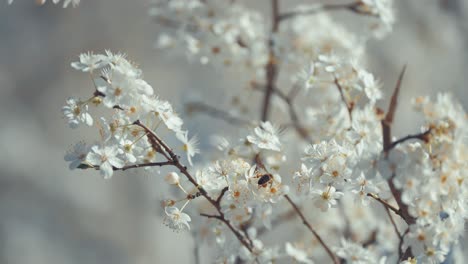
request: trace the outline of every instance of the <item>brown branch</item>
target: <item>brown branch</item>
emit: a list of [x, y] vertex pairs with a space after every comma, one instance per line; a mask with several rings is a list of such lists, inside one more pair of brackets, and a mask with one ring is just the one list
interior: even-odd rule
[[340, 83], [339, 82], [339, 81], [335, 76], [334, 81], [334, 82], [337, 87], [340, 94], [341, 99], [345, 105], [347, 109], [350, 122], [352, 122], [352, 112], [354, 107], [353, 104], [349, 104], [346, 99], [344, 93], [343, 89]]
[[401, 234], [400, 241], [398, 246], [399, 256], [399, 260], [402, 260], [404, 255], [407, 253], [409, 248], [406, 250], [405, 254], [403, 254], [402, 247], [402, 246], [404, 242], [404, 237], [408, 234], [410, 230], [409, 227], [408, 227], [402, 235]]
[[332, 260], [334, 264], [339, 264], [340, 262], [338, 258], [331, 250], [324, 241], [307, 220], [298, 207], [290, 198], [288, 195], [284, 195], [285, 198], [290, 204], [294, 209], [298, 215], [301, 219], [303, 223], [313, 234], [328, 254]]
[[369, 12], [359, 8], [362, 4], [358, 1], [359, 2], [355, 2], [347, 4], [325, 4], [312, 8], [305, 10], [296, 10], [283, 13], [279, 16], [279, 20], [282, 21], [294, 18], [300, 16], [312, 15], [322, 11], [347, 10], [354, 13], [362, 15], [375, 16], [375, 15]]
[[193, 112], [197, 112], [204, 113], [214, 118], [216, 118], [224, 121], [229, 124], [236, 125], [247, 125], [251, 123], [247, 120], [242, 119], [231, 114], [225, 111], [206, 104], [202, 102], [192, 102], [187, 104], [186, 105], [186, 111], [190, 113]]
[[386, 211], [389, 218], [391, 222], [393, 227], [396, 234], [401, 241], [402, 237], [402, 236], [399, 231], [396, 223], [392, 215], [391, 214], [390, 210], [387, 208], [385, 208], [385, 212]]
[[218, 214], [217, 216], [210, 216], [208, 217], [216, 218], [223, 222], [228, 227], [241, 243], [244, 246], [251, 252], [253, 252], [253, 248], [247, 241], [243, 235], [237, 230], [233, 226], [226, 218], [223, 212], [222, 212], [220, 204], [208, 195], [207, 191], [201, 186], [197, 182], [193, 176], [188, 172], [187, 167], [180, 163], [179, 158], [165, 142], [153, 131], [137, 120], [133, 124], [142, 128], [148, 133], [148, 136], [153, 138], [161, 147], [161, 148], [166, 155], [168, 162], [172, 162], [171, 166], [172, 165], [178, 168], [181, 173], [185, 175], [188, 180], [198, 189], [200, 194], [217, 210]]
[[[272, 92], [285, 102], [288, 107], [288, 111], [292, 122], [292, 127], [293, 125], [295, 129], [299, 136], [308, 142], [312, 144], [314, 142], [313, 141], [305, 127], [301, 125], [298, 115], [293, 103], [293, 99], [287, 95], [282, 92], [282, 91], [275, 87], [274, 87], [272, 91]], [[259, 86], [254, 86], [253, 89], [261, 91], [265, 91], [265, 89]]]
[[251, 252], [252, 252], [252, 246], [246, 242], [246, 239], [242, 236], [238, 230], [234, 229], [234, 228], [229, 221], [225, 218], [224, 214], [216, 215], [210, 215], [202, 213], [199, 215], [209, 218], [214, 218], [226, 224], [230, 230], [234, 233], [238, 240]]
[[[406, 64], [402, 70], [400, 74], [393, 93], [391, 99], [385, 118], [381, 122], [382, 127], [383, 145], [383, 150], [385, 154], [394, 147], [398, 144], [407, 140], [411, 139], [411, 137], [393, 142], [392, 141], [391, 130], [397, 106], [398, 102], [398, 97], [400, 90], [402, 82], [406, 69]], [[416, 222], [416, 219], [409, 214], [408, 206], [403, 202], [401, 197], [401, 193], [396, 187], [393, 182], [395, 175], [394, 173], [387, 181], [390, 190], [395, 200], [398, 205], [399, 209], [397, 213], [399, 215], [404, 219], [408, 226]], [[401, 246], [405, 233], [400, 239], [399, 251], [400, 259], [402, 259], [402, 257], [411, 256], [411, 250], [408, 248], [402, 256]]]
[[220, 194], [216, 200], [216, 203], [220, 204], [221, 201], [224, 195], [229, 189], [229, 186], [228, 188], [227, 186], [223, 188]]
[[[282, 214], [281, 214], [271, 221], [271, 226], [272, 228], [281, 224], [285, 222], [294, 218], [295, 215], [296, 217], [296, 212], [293, 208], [292, 210], [286, 212]], [[267, 228], [263, 226], [264, 227], [257, 228], [257, 236], [261, 236], [262, 235], [268, 230]]]
[[373, 230], [370, 235], [366, 240], [361, 243], [362, 245], [362, 247], [366, 248], [373, 244], [377, 242], [377, 238], [378, 230], [376, 229], [377, 230]]
[[412, 216], [409, 214], [408, 207], [401, 199], [401, 194], [397, 189], [393, 182], [394, 175], [392, 175], [392, 177], [388, 180], [388, 184], [391, 192], [395, 199], [399, 207], [398, 213], [397, 214], [401, 216], [405, 221], [408, 225], [415, 223], [416, 219]]
[[375, 194], [371, 193], [367, 193], [367, 197], [368, 196], [374, 199], [379, 202], [386, 208], [391, 210], [396, 214], [401, 216], [401, 214], [400, 210], [390, 204], [386, 201], [382, 199]]
[[388, 152], [389, 148], [391, 145], [391, 128], [396, 110], [396, 109], [398, 102], [398, 97], [403, 78], [406, 70], [406, 65], [405, 65], [402, 70], [399, 76], [398, 80], [391, 98], [387, 113], [384, 119], [381, 123], [382, 123], [383, 142], [384, 152]]
[[275, 94], [276, 94], [285, 101], [285, 102], [288, 106], [289, 114], [293, 123], [294, 126], [297, 132], [302, 138], [310, 143], [314, 143], [313, 142], [309, 135], [306, 128], [303, 127], [300, 123], [299, 118], [293, 104], [292, 100], [284, 94], [278, 89], [274, 89]]
[[129, 169], [147, 167], [152, 167], [159, 166], [159, 167], [168, 165], [172, 165], [175, 164], [171, 161], [167, 161], [165, 162], [155, 162], [139, 164], [136, 164], [125, 166], [121, 168], [117, 168], [113, 167], [113, 168], [115, 171], [120, 170], [124, 171]]
[[272, 26], [271, 31], [270, 38], [268, 42], [269, 50], [269, 58], [268, 62], [265, 67], [266, 77], [266, 90], [263, 102], [261, 120], [264, 121], [268, 120], [270, 110], [271, 98], [278, 73], [277, 65], [277, 61], [275, 57], [274, 51], [274, 47], [273, 34], [277, 32], [279, 28], [279, 0], [271, 0], [272, 14]]
[[[155, 162], [138, 164], [134, 164], [125, 166], [121, 168], [118, 168], [113, 166], [112, 169], [115, 171], [124, 171], [129, 169], [138, 168], [149, 167], [153, 167], [160, 166], [158, 167], [169, 165], [173, 165], [173, 162], [169, 161], [164, 161], [166, 162]], [[76, 168], [83, 169], [88, 169], [93, 168], [96, 170], [100, 170], [100, 166], [96, 165], [86, 164], [87, 163], [82, 163]]]
[[416, 134], [406, 136], [391, 143], [388, 147], [388, 151], [392, 149], [397, 146], [397, 145], [409, 140], [414, 139], [418, 139], [428, 143], [429, 139], [429, 136], [431, 132], [431, 129], [429, 129], [424, 132]]

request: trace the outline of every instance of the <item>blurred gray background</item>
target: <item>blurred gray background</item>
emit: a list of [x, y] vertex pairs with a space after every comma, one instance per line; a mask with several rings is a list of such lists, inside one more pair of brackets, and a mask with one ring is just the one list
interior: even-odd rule
[[[205, 90], [214, 89], [221, 84], [234, 85], [235, 78], [187, 62], [182, 58], [166, 56], [152, 48], [157, 33], [147, 14], [149, 4], [148, 0], [83, 0], [78, 8], [63, 9], [50, 3], [39, 7], [31, 0], [17, 0], [9, 7], [4, 0], [0, 0], [0, 263], [14, 264], [71, 263], [190, 263], [193, 243], [188, 233], [174, 233], [163, 226], [158, 207], [163, 194], [160, 186], [164, 184], [161, 179], [138, 171], [115, 175], [111, 180], [104, 181], [95, 171], [70, 171], [63, 159], [64, 152], [75, 142], [86, 137], [79, 130], [70, 130], [61, 116], [61, 108], [68, 96], [86, 96], [92, 88], [88, 77], [70, 68], [70, 64], [81, 53], [89, 50], [101, 52], [105, 49], [126, 52], [131, 59], [139, 64], [147, 80], [162, 97], [171, 101], [179, 112], [183, 112], [182, 99], [188, 90]], [[450, 90], [461, 100], [466, 110], [468, 105], [468, 0], [397, 0], [398, 21], [394, 28], [394, 32], [383, 40], [370, 42], [369, 69], [383, 81], [386, 95], [390, 94], [402, 66], [407, 62], [408, 68], [397, 116], [396, 136], [414, 132], [416, 128], [413, 114], [408, 114], [410, 97], [421, 94], [434, 95], [437, 91]], [[202, 145], [206, 145], [208, 128], [192, 119], [186, 119], [187, 126], [201, 136]], [[268, 13], [268, 0], [244, 1]], [[281, 7], [285, 8], [304, 1], [283, 1]], [[350, 15], [341, 13], [334, 16], [344, 20], [350, 19]]]

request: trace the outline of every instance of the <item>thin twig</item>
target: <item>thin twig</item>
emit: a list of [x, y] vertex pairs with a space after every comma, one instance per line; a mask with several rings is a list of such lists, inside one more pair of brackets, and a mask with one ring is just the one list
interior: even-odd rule
[[401, 234], [400, 241], [398, 246], [399, 256], [399, 260], [402, 260], [403, 259], [403, 255], [402, 246], [404, 242], [404, 237], [408, 234], [410, 229], [409, 230], [409, 226], [402, 235]]
[[362, 245], [362, 247], [366, 248], [373, 244], [377, 242], [377, 238], [378, 230], [376, 229], [372, 231], [370, 235], [366, 240], [361, 243]]
[[266, 90], [263, 102], [261, 120], [264, 121], [268, 120], [270, 110], [271, 98], [277, 77], [278, 72], [277, 63], [274, 52], [274, 47], [273, 34], [277, 32], [279, 28], [279, 0], [271, 0], [272, 16], [272, 25], [270, 37], [268, 41], [269, 53], [269, 58], [268, 62], [265, 67], [266, 77]]
[[398, 102], [398, 97], [400, 90], [402, 82], [406, 69], [406, 65], [405, 65], [402, 70], [400, 74], [396, 85], [393, 93], [391, 99], [387, 113], [384, 119], [381, 123], [382, 123], [382, 127], [384, 152], [387, 152], [392, 143], [391, 140], [391, 128], [396, 110], [396, 109]]
[[[288, 107], [288, 111], [292, 122], [292, 125], [295, 129], [299, 136], [308, 142], [312, 144], [314, 142], [313, 141], [305, 127], [301, 125], [298, 115], [293, 103], [293, 99], [287, 95], [282, 92], [282, 91], [275, 87], [274, 87], [272, 91], [272, 92], [285, 102]], [[259, 86], [252, 87], [256, 90], [262, 91], [266, 91], [263, 87]]]
[[152, 167], [159, 166], [159, 167], [168, 165], [172, 165], [175, 164], [171, 161], [166, 161], [164, 162], [155, 162], [139, 164], [136, 164], [125, 166], [121, 168], [113, 168], [115, 171], [120, 170], [124, 171], [129, 169], [147, 167]]
[[382, 204], [385, 208], [387, 208], [391, 210], [396, 214], [401, 216], [401, 214], [400, 210], [395, 207], [391, 205], [387, 202], [379, 197], [375, 194], [371, 193], [367, 193], [367, 197], [368, 196], [376, 200]]
[[348, 114], [350, 122], [352, 123], [352, 112], [354, 107], [353, 104], [348, 103], [345, 97], [343, 89], [340, 83], [339, 84], [339, 80], [335, 77], [334, 82], [338, 89], [340, 94], [341, 99], [345, 105], [347, 109]]
[[361, 15], [376, 16], [359, 8], [360, 4], [359, 0], [358, 2], [355, 2], [347, 4], [325, 4], [316, 6], [316, 7], [304, 10], [297, 10], [286, 12], [282, 14], [279, 17], [279, 19], [282, 23], [282, 21], [294, 18], [300, 16], [312, 15], [322, 11], [345, 10]]
[[395, 220], [391, 214], [390, 210], [389, 209], [385, 207], [385, 211], [386, 211], [389, 218], [393, 226], [395, 232], [399, 239], [402, 239], [402, 236], [399, 231], [396, 223]]
[[[291, 210], [281, 214], [271, 221], [271, 228], [272, 228], [281, 224], [289, 220], [293, 219], [296, 215], [296, 211], [293, 209], [291, 209]], [[262, 226], [263, 227], [257, 228], [257, 236], [261, 236], [262, 235], [268, 230], [266, 227]]]
[[220, 194], [216, 200], [216, 204], [217, 203], [219, 204], [221, 201], [224, 195], [229, 189], [230, 188], [226, 186], [226, 187], [223, 188]]
[[412, 224], [416, 222], [415, 218], [409, 214], [408, 206], [402, 201], [401, 197], [401, 193], [396, 187], [393, 182], [394, 175], [392, 175], [392, 177], [388, 180], [388, 184], [391, 192], [395, 199], [400, 209], [399, 209], [397, 214], [401, 216], [405, 221], [408, 225]]
[[[397, 106], [398, 102], [398, 98], [402, 82], [406, 69], [406, 64], [401, 71], [393, 93], [391, 99], [385, 118], [381, 122], [382, 127], [383, 143], [383, 151], [387, 154], [390, 149], [392, 145], [391, 137], [391, 130]], [[399, 207], [398, 213], [405, 221], [409, 225], [415, 223], [415, 218], [410, 215], [408, 211], [408, 206], [402, 201], [401, 197], [401, 193], [396, 187], [393, 182], [394, 175], [392, 175], [387, 182], [394, 198]]]
[[246, 125], [250, 124], [250, 122], [241, 118], [234, 116], [228, 112], [225, 111], [206, 104], [202, 102], [192, 102], [187, 104], [186, 105], [186, 111], [190, 113], [193, 112], [198, 112], [206, 114], [214, 118], [216, 118], [224, 121], [229, 124], [234, 125]]
[[307, 220], [296, 204], [292, 201], [288, 195], [284, 195], [285, 198], [290, 204], [294, 209], [303, 222], [304, 225], [312, 232], [315, 237], [326, 251], [335, 264], [339, 264], [340, 262], [338, 258], [331, 250], [324, 241]]
[[425, 142], [428, 142], [430, 133], [431, 133], [431, 129], [429, 129], [424, 132], [416, 134], [406, 136], [391, 143], [388, 147], [388, 151], [392, 149], [397, 146], [397, 145], [409, 140], [413, 139], [417, 139], [421, 140]]

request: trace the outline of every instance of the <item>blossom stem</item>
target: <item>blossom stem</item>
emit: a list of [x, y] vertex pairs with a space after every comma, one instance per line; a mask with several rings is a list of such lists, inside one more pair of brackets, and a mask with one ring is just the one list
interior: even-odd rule
[[181, 208], [180, 211], [181, 213], [183, 210], [187, 205], [190, 201], [190, 199], [188, 199]]
[[188, 192], [184, 189], [180, 183], [178, 183], [177, 186], [178, 187], [186, 194], [188, 194]]
[[313, 234], [328, 254], [332, 260], [334, 264], [339, 264], [340, 262], [337, 256], [332, 252], [330, 248], [324, 241], [307, 220], [297, 205], [292, 201], [288, 195], [284, 195], [285, 198], [290, 204], [294, 209], [299, 217], [302, 219], [303, 223]]

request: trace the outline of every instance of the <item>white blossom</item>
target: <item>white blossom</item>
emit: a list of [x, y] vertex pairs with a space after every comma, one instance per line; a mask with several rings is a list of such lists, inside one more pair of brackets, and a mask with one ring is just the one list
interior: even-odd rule
[[254, 135], [247, 135], [247, 139], [250, 143], [254, 144], [260, 148], [270, 150], [277, 151], [281, 151], [281, 144], [278, 135], [277, 128], [276, 130], [268, 120], [267, 122], [262, 122], [259, 126], [254, 129]]
[[175, 231], [186, 230], [190, 230], [190, 227], [189, 222], [191, 222], [191, 218], [188, 214], [184, 213], [176, 207], [165, 207], [165, 211], [166, 215], [164, 222], [167, 226]]
[[101, 147], [96, 145], [91, 148], [91, 152], [89, 152], [86, 158], [86, 162], [93, 165], [98, 167], [102, 176], [107, 179], [111, 177], [113, 173], [113, 167], [118, 168], [123, 168], [124, 164], [123, 160], [119, 158], [119, 149], [115, 146], [105, 146]]
[[74, 98], [68, 98], [66, 102], [67, 102], [67, 105], [62, 108], [62, 111], [64, 115], [68, 120], [68, 124], [69, 124], [71, 128], [77, 128], [81, 122], [88, 126], [92, 126], [93, 124], [93, 120], [92, 116], [88, 113], [88, 105]]

